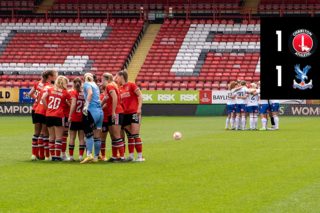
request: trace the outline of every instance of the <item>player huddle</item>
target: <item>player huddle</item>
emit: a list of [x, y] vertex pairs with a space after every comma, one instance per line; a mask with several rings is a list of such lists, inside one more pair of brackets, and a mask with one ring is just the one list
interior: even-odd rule
[[258, 110], [260, 115], [262, 126], [259, 130], [266, 130], [268, 125], [268, 114], [271, 119], [272, 127], [268, 129], [269, 130], [279, 130], [279, 117], [278, 119], [279, 104], [278, 100], [264, 100], [260, 99], [260, 88], [261, 86], [259, 81], [257, 84], [253, 83], [250, 84], [250, 88], [247, 88], [247, 82], [238, 80], [237, 82], [233, 81], [229, 86], [229, 97], [230, 99], [227, 106], [228, 117], [226, 121], [226, 125], [225, 129], [229, 130], [229, 123], [231, 123], [231, 130], [246, 130], [247, 117], [250, 116], [250, 130], [257, 130], [258, 118]]
[[[98, 79], [90, 73], [84, 74], [84, 82], [78, 77], [73, 80], [73, 89], [68, 91], [67, 86], [69, 82], [68, 78], [58, 75], [54, 69], [49, 69], [42, 74], [42, 79], [34, 85], [29, 94], [29, 96], [35, 99], [32, 112], [32, 117], [35, 131], [32, 140], [32, 155], [31, 160], [62, 161], [66, 161], [75, 162], [73, 155], [77, 134], [79, 139], [79, 157], [78, 161], [82, 163], [92, 162], [97, 163], [99, 159], [108, 162], [115, 162], [134, 161], [134, 150], [136, 150], [138, 155], [137, 162], [145, 161], [142, 155], [142, 142], [139, 135], [141, 122], [141, 110], [143, 98], [141, 92], [136, 84], [132, 82], [128, 82], [128, 75], [126, 71], [119, 71], [115, 77], [108, 73], [103, 74], [100, 85], [98, 85]], [[112, 157], [107, 160], [105, 152], [107, 133], [109, 132], [111, 139]], [[127, 136], [128, 142], [129, 157], [125, 160], [125, 131]], [[67, 139], [70, 133], [69, 148], [70, 159], [66, 154], [67, 144]], [[84, 149], [87, 149], [86, 158], [83, 159]], [[94, 156], [92, 152], [94, 147]]]

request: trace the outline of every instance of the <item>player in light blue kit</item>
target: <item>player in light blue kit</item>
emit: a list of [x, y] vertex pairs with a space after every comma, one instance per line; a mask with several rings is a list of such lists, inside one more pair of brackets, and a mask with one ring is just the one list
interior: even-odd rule
[[[87, 157], [80, 163], [92, 162], [97, 163], [98, 161], [98, 157], [100, 152], [101, 144], [101, 139], [100, 137], [103, 120], [103, 112], [101, 107], [100, 98], [100, 89], [94, 81], [93, 75], [90, 73], [86, 73], [84, 76], [85, 83], [84, 83], [83, 87], [85, 99], [86, 101], [83, 110], [82, 120], [83, 128], [86, 138]], [[94, 144], [94, 148], [95, 154], [93, 158], [92, 154], [92, 150]]]

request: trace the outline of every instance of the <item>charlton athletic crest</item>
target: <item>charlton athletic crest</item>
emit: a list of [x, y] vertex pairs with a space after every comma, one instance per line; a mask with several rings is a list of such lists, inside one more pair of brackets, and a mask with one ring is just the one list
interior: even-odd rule
[[316, 37], [311, 31], [304, 29], [299, 29], [290, 35], [288, 43], [290, 51], [296, 56], [301, 58], [305, 58], [310, 56], [316, 51], [317, 45], [317, 41]]
[[312, 68], [308, 65], [305, 67], [304, 67], [302, 71], [300, 69], [300, 65], [296, 65], [295, 67], [295, 71], [297, 75], [295, 77], [301, 81], [299, 84], [298, 84], [295, 79], [294, 82], [293, 88], [295, 89], [297, 88], [301, 90], [310, 89], [312, 89], [313, 85], [312, 84], [312, 80], [310, 79], [309, 83], [306, 83], [305, 80], [308, 79], [307, 72], [308, 74], [309, 69], [311, 69]]

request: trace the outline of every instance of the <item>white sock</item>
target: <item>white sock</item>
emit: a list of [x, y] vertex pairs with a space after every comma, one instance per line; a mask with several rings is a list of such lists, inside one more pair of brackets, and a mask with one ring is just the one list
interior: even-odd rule
[[245, 116], [242, 116], [242, 128], [245, 129], [246, 125], [246, 120]]
[[258, 120], [257, 116], [255, 116], [253, 117], [255, 128], [257, 128]]
[[129, 157], [132, 158], [134, 158], [134, 153], [129, 153]]
[[265, 124], [266, 122], [265, 128], [269, 127], [268, 126], [268, 119], [266, 119]]
[[275, 115], [273, 116], [275, 124], [275, 128], [278, 129], [279, 127], [279, 117]]
[[66, 152], [62, 152], [62, 157], [66, 157]]
[[231, 124], [231, 128], [234, 128], [234, 125], [235, 119], [233, 118], [230, 119]]
[[240, 129], [239, 128], [240, 119], [237, 115], [236, 120], [236, 129]]
[[227, 118], [226, 121], [226, 129], [228, 127], [230, 122], [230, 118]]
[[87, 157], [88, 157], [92, 155], [92, 151], [87, 151]]
[[[72, 156], [70, 156], [70, 159], [74, 159], [74, 157]], [[79, 157], [80, 159], [80, 156]]]
[[142, 153], [136, 153], [138, 154], [138, 158], [142, 158]]
[[254, 120], [253, 122], [254, 117], [252, 116], [250, 116], [250, 128], [253, 128], [253, 126]]
[[266, 127], [267, 122], [266, 124], [267, 120], [266, 118], [262, 118], [261, 121], [262, 123], [262, 127], [265, 128], [266, 128]]

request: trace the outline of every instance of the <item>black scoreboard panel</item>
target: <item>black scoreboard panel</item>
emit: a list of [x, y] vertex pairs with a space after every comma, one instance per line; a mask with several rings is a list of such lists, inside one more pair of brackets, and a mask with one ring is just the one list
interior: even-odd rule
[[260, 67], [261, 93], [261, 99], [320, 99], [320, 44], [317, 43], [320, 41], [320, 18], [312, 17], [290, 17], [279, 17], [275, 18], [271, 17], [263, 17], [261, 20], [261, 44], [260, 57], [261, 63]]

